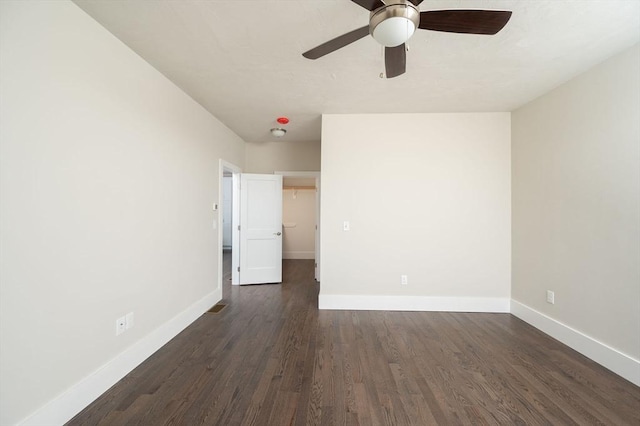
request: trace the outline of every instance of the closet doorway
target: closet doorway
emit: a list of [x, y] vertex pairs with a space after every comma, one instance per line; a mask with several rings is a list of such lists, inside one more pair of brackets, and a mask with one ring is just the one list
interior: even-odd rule
[[283, 175], [283, 259], [313, 259], [315, 263], [315, 280], [320, 282], [320, 172], [299, 172], [277, 171], [273, 174]]

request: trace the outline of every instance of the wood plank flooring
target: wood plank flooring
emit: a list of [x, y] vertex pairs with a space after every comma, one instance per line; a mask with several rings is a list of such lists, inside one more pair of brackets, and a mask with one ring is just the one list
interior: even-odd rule
[[461, 424], [498, 425], [640, 425], [640, 389], [509, 314], [480, 314], [413, 312], [317, 311], [318, 284], [313, 280], [313, 260], [285, 260], [283, 285], [226, 286], [224, 303], [229, 304], [218, 314], [205, 314], [69, 422], [70, 425], [456, 425]]

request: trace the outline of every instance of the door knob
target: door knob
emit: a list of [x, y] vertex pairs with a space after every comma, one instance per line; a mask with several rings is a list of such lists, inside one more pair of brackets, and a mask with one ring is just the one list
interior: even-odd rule
[[280, 232], [276, 232], [278, 233], [274, 233], [274, 235], [279, 236], [283, 233]]

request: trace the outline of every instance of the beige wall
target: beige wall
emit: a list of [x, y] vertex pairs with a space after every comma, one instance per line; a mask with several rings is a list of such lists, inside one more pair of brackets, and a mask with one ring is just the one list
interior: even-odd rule
[[283, 239], [283, 258], [288, 259], [315, 259], [315, 235], [316, 195], [315, 190], [303, 189], [285, 189], [283, 192], [283, 222], [284, 226]]
[[[211, 207], [218, 199], [218, 158], [243, 166], [244, 142], [71, 2], [1, 1], [0, 6], [0, 98], [0, 174], [0, 262], [0, 425], [13, 425], [94, 372], [218, 288], [216, 263], [218, 236], [212, 225], [216, 217]], [[115, 319], [133, 310], [136, 326], [116, 338]]]
[[320, 171], [321, 162], [320, 151], [321, 153], [320, 142], [303, 142], [277, 141], [279, 142], [251, 143], [246, 144], [246, 158], [244, 171], [250, 173], [272, 173], [275, 171]]
[[[513, 299], [625, 354], [640, 361], [640, 50], [637, 46], [609, 60], [514, 112], [512, 137], [513, 141]], [[555, 304], [546, 304], [546, 290], [555, 291]]]
[[[462, 297], [467, 310], [474, 306], [474, 298], [490, 299], [489, 305], [508, 310], [510, 288], [510, 113], [480, 113], [476, 114], [407, 114], [323, 115], [321, 231], [321, 307], [336, 307], [328, 300], [339, 300], [332, 296], [399, 296], [397, 308], [405, 309], [418, 296], [424, 296], [425, 309], [450, 309], [432, 304], [433, 298], [445, 297], [449, 307]], [[357, 307], [348, 303], [361, 299], [346, 297], [344, 307]], [[350, 221], [351, 231], [343, 231], [343, 221]], [[401, 275], [408, 275], [408, 285], [401, 285]], [[379, 308], [392, 308], [379, 299], [383, 304]]]

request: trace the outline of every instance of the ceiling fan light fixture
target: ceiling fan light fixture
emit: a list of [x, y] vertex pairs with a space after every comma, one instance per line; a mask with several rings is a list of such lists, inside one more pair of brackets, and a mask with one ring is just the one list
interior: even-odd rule
[[389, 4], [371, 13], [370, 21], [370, 32], [374, 39], [385, 47], [396, 47], [406, 42], [412, 36], [419, 24], [420, 20], [420, 12], [414, 5], [405, 1], [400, 1], [396, 4]]
[[273, 136], [278, 138], [283, 137], [286, 133], [286, 129], [280, 128], [272, 128], [270, 131]]

